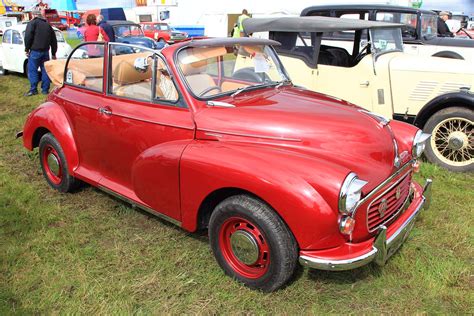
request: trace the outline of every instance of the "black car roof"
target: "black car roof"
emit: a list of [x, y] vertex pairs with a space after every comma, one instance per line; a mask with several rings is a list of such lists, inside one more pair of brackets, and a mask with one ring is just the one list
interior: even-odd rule
[[432, 10], [417, 9], [403, 6], [390, 5], [376, 4], [371, 4], [359, 5], [357, 4], [353, 5], [345, 4], [343, 5], [319, 5], [308, 7], [302, 10], [301, 16], [307, 16], [310, 12], [314, 11], [318, 12], [318, 11], [341, 10], [361, 10], [365, 11], [372, 10], [382, 10], [402, 12], [416, 13], [435, 14]]
[[277, 46], [282, 45], [278, 42], [273, 40], [257, 38], [249, 37], [231, 38], [209, 38], [194, 40], [189, 41], [188, 47], [212, 47], [223, 46], [244, 45], [268, 45]]
[[106, 22], [112, 26], [121, 25], [133, 25], [140, 26], [140, 25], [136, 23], [131, 21], [119, 20], [110, 20]]
[[270, 31], [285, 32], [325, 32], [351, 30], [371, 29], [380, 28], [401, 28], [403, 24], [381, 22], [352, 19], [344, 19], [328, 17], [309, 16], [307, 17], [291, 17], [269, 18], [251, 18], [243, 20], [243, 26], [246, 32], [249, 33]]

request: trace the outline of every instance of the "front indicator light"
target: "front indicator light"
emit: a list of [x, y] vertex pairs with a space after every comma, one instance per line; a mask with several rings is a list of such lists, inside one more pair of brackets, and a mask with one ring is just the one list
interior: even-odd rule
[[351, 235], [354, 229], [355, 225], [355, 219], [349, 216], [342, 216], [340, 220], [339, 227], [341, 233], [345, 235]]

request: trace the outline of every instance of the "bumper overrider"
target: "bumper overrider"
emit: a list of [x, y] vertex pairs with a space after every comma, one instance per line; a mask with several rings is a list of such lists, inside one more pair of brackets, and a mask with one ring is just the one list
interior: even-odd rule
[[[316, 269], [334, 271], [340, 271], [354, 269], [368, 264], [373, 262], [381, 266], [385, 264], [389, 257], [397, 251], [407, 238], [413, 227], [416, 219], [422, 209], [428, 209], [431, 201], [431, 191], [432, 179], [427, 179], [423, 188], [416, 184], [415, 196], [419, 193], [418, 198], [414, 198], [411, 204], [405, 212], [406, 216], [401, 217], [402, 222], [394, 229], [389, 229], [385, 226], [380, 227], [376, 237], [367, 242], [358, 244], [348, 244], [335, 250], [308, 252], [301, 251], [299, 259], [300, 264]], [[341, 254], [341, 252], [348, 255], [338, 255], [331, 258], [336, 253]]]

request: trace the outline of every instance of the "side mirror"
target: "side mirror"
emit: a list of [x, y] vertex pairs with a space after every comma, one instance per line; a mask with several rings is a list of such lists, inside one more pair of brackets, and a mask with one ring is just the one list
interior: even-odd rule
[[138, 72], [143, 73], [147, 72], [147, 71], [149, 67], [148, 58], [144, 57], [140, 57], [140, 58], [135, 59], [134, 63], [134, 67]]

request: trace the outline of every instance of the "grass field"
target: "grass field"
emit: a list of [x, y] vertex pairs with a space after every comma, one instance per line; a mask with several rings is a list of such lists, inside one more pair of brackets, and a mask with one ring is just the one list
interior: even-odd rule
[[432, 177], [434, 181], [432, 208], [421, 215], [408, 241], [385, 267], [366, 266], [350, 272], [325, 272], [300, 269], [292, 283], [284, 289], [271, 294], [265, 294], [250, 290], [226, 277], [213, 258], [206, 235], [190, 234], [156, 218], [140, 212], [93, 188], [87, 187], [74, 194], [61, 194], [51, 190], [43, 179], [39, 166], [37, 152], [27, 152], [13, 135], [21, 129], [27, 114], [44, 100], [43, 96], [25, 98], [21, 95], [28, 90], [28, 80], [14, 74], [0, 78], [0, 315], [17, 314], [66, 314], [73, 313], [98, 314], [227, 313], [263, 314], [326, 313], [385, 314], [416, 313], [469, 314], [474, 312], [473, 240], [474, 196], [474, 175], [451, 173], [425, 163], [418, 178]]

